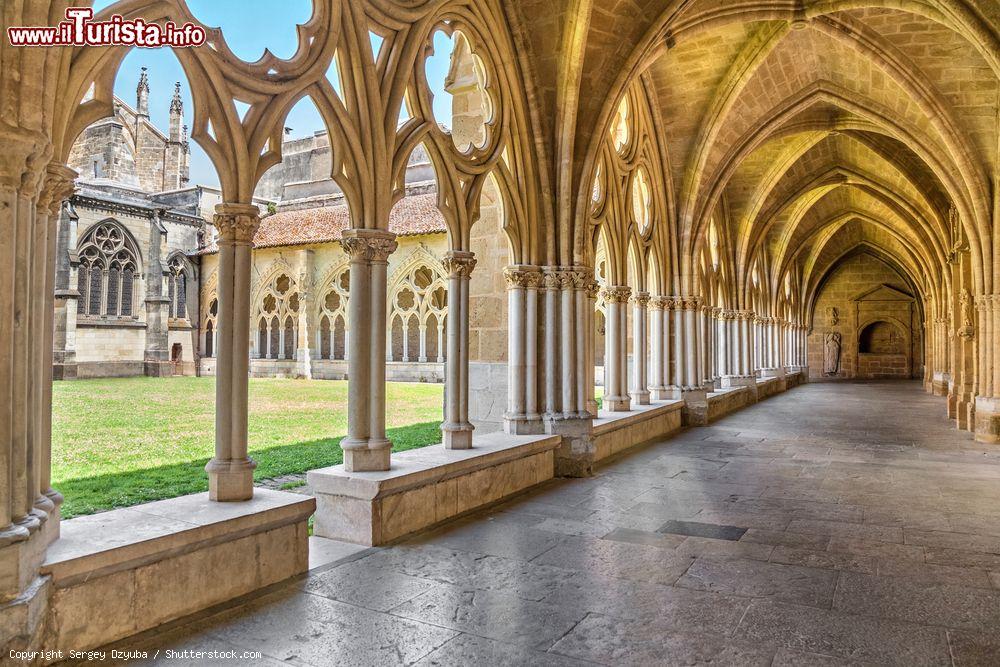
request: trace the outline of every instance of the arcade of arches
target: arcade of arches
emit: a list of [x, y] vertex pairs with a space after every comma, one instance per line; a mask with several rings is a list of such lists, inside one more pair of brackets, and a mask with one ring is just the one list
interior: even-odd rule
[[[120, 639], [301, 573], [307, 567], [307, 518], [316, 511], [315, 535], [380, 545], [558, 477], [589, 477], [612, 454], [800, 384], [868, 378], [918, 380], [968, 443], [989, 452], [1000, 436], [1000, 235], [993, 230], [1000, 217], [1000, 4], [987, 0], [316, 0], [293, 57], [243, 62], [229, 50], [224, 32], [209, 27], [206, 47], [175, 50], [191, 85], [194, 116], [190, 137], [205, 149], [220, 177], [222, 199], [213, 216], [218, 250], [213, 297], [201, 305], [200, 339], [215, 361], [217, 419], [208, 493], [59, 524], [60, 493], [49, 485], [55, 233], [78, 174], [66, 167], [75, 140], [88, 125], [113, 114], [113, 82], [127, 48], [18, 48], [0, 43], [0, 522], [0, 628], [6, 647], [86, 648]], [[314, 498], [255, 488], [246, 445], [250, 359], [287, 359], [308, 348], [315, 360], [346, 359], [349, 421], [342, 466], [309, 473]], [[251, 285], [251, 247], [262, 216], [253, 196], [266, 171], [280, 163], [284, 121], [293, 106], [308, 98], [325, 121], [331, 149], [330, 172], [350, 210], [351, 227], [341, 234], [345, 271], [321, 286], [281, 270]], [[444, 359], [445, 400], [441, 447], [395, 454], [385, 431], [386, 360], [395, 354]], [[389, 260], [399, 246], [389, 218], [404, 194], [408, 159], [421, 145], [432, 162], [448, 246], [440, 267], [413, 266], [390, 285]], [[79, 257], [81, 308], [121, 315], [139, 307], [135, 266], [144, 260], [110, 226], [97, 230]], [[449, 75], [453, 117], [435, 120], [425, 64], [438, 30], [458, 37]], [[103, 11], [153, 21], [198, 22], [182, 0], [124, 0]], [[55, 24], [68, 0], [2, 3], [2, 27]], [[107, 599], [101, 629], [88, 622], [96, 599]], [[305, 336], [299, 316], [308, 297], [312, 330]], [[604, 391], [599, 411], [592, 380], [596, 366]], [[167, 291], [176, 310], [184, 281]], [[181, 571], [190, 589], [174, 590]]]

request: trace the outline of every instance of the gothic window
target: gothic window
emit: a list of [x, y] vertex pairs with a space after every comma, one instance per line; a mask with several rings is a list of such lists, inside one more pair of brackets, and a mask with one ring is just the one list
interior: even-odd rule
[[203, 316], [203, 320], [205, 323], [205, 342], [203, 348], [204, 352], [203, 356], [211, 358], [215, 356], [215, 351], [217, 347], [215, 338], [218, 328], [217, 318], [218, 314], [218, 300], [213, 294], [208, 301], [208, 307]]
[[168, 276], [169, 318], [174, 319], [187, 319], [186, 299], [187, 277], [183, 260], [179, 256], [175, 256], [168, 262]]
[[258, 322], [257, 357], [265, 359], [294, 359], [297, 348], [294, 324], [299, 307], [299, 297], [295, 283], [287, 274], [281, 273], [265, 284], [258, 292], [255, 318]]
[[319, 349], [319, 355], [321, 359], [332, 360], [346, 360], [346, 338], [347, 308], [350, 284], [349, 270], [345, 269], [334, 278], [319, 305], [320, 332]]
[[392, 290], [391, 308], [389, 320], [391, 343], [389, 350], [389, 360], [409, 362], [444, 361], [443, 329], [447, 308], [447, 291], [443, 271], [428, 264], [420, 264], [396, 280]]
[[130, 234], [113, 221], [109, 220], [94, 227], [82, 238], [78, 246], [80, 262], [78, 272], [79, 314], [88, 317], [103, 317], [107, 318], [134, 317], [134, 298], [138, 273], [138, 249]]

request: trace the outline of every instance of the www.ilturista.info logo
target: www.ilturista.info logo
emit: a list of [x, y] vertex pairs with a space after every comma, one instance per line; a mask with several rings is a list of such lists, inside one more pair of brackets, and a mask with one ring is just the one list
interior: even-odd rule
[[123, 16], [117, 14], [104, 21], [94, 21], [92, 8], [69, 7], [65, 13], [66, 19], [55, 26], [27, 26], [6, 28], [11, 46], [97, 46], [119, 45], [148, 48], [201, 46], [206, 40], [206, 29], [191, 22], [186, 22], [180, 27], [170, 20], [162, 25], [147, 22], [140, 18], [126, 20]]

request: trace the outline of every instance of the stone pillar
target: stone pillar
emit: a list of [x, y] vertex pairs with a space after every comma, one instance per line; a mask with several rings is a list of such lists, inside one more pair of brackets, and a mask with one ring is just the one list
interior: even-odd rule
[[595, 396], [595, 369], [596, 363], [595, 358], [596, 352], [595, 348], [596, 326], [596, 303], [600, 288], [599, 284], [594, 278], [592, 271], [585, 283], [587, 323], [587, 332], [585, 356], [585, 376], [581, 379], [585, 382], [586, 396], [586, 411], [590, 417], [596, 418], [598, 414], [598, 406]]
[[172, 372], [168, 346], [168, 322], [170, 301], [165, 288], [165, 277], [168, 271], [162, 260], [163, 245], [166, 235], [166, 230], [160, 219], [161, 211], [154, 211], [150, 224], [148, 252], [145, 277], [146, 287], [146, 296], [145, 300], [146, 316], [144, 363], [144, 375], [155, 377], [170, 376]]
[[539, 408], [537, 386], [538, 357], [537, 353], [538, 309], [538, 290], [542, 276], [537, 266], [515, 265], [506, 267], [504, 273], [508, 294], [508, 390], [507, 409], [504, 416], [504, 427], [506, 432], [512, 434], [536, 434], [544, 431]]
[[631, 288], [622, 285], [604, 288], [604, 298], [606, 306], [606, 330], [607, 352], [605, 356], [605, 394], [603, 400], [605, 411], [630, 411], [630, 397], [627, 390], [627, 318], [626, 307], [631, 295]]
[[217, 205], [213, 223], [218, 231], [218, 315], [219, 343], [216, 372], [216, 402], [215, 455], [206, 466], [209, 478], [209, 497], [215, 501], [239, 501], [251, 499], [253, 492], [253, 471], [257, 464], [247, 454], [251, 265], [253, 238], [259, 224], [259, 211], [255, 205], [225, 203]]
[[543, 267], [543, 282], [545, 289], [544, 341], [545, 373], [542, 377], [545, 387], [545, 427], [547, 433], [561, 435], [562, 442], [555, 454], [556, 475], [579, 477], [592, 475], [597, 446], [593, 439], [592, 416], [588, 410], [585, 393], [578, 391], [579, 373], [582, 366], [580, 356], [591, 358], [584, 345], [579, 344], [578, 337], [587, 333], [579, 330], [580, 319], [576, 315], [579, 289], [586, 287], [592, 275], [589, 267]]
[[684, 401], [683, 418], [685, 423], [691, 425], [701, 425], [707, 423], [707, 393], [702, 381], [699, 346], [701, 342], [698, 313], [701, 308], [701, 298], [694, 296], [685, 296], [674, 299], [675, 313], [675, 351], [676, 355], [675, 362], [678, 366], [677, 379], [679, 383], [679, 397]]
[[53, 347], [53, 380], [74, 379], [78, 376], [75, 354], [77, 315], [80, 295], [78, 291], [77, 259], [78, 216], [71, 204], [67, 203], [58, 215], [55, 254], [55, 289], [54, 311], [55, 317]]
[[722, 378], [726, 375], [730, 374], [730, 368], [729, 363], [730, 359], [731, 341], [729, 335], [729, 311], [726, 311], [721, 308], [716, 309], [715, 329], [716, 351], [715, 349], [717, 385], [718, 389], [722, 387]]
[[652, 400], [667, 400], [671, 398], [669, 370], [669, 328], [670, 298], [658, 296], [649, 299], [648, 314], [650, 321], [650, 396]]
[[[980, 395], [975, 397], [975, 440], [980, 442], [995, 443], [1000, 442], [1000, 398], [996, 395], [1000, 386], [998, 371], [995, 364], [986, 369], [987, 379], [980, 391]], [[998, 331], [997, 326], [997, 319], [1000, 314], [1000, 294], [983, 295], [978, 301], [979, 319], [981, 324], [979, 344], [980, 348], [996, 348]]]
[[296, 376], [311, 380], [311, 342], [317, 342], [318, 338], [313, 336], [313, 325], [314, 301], [315, 297], [313, 273], [314, 269], [314, 250], [306, 248], [299, 251], [299, 275], [297, 280], [299, 291], [299, 307], [297, 321], [295, 362], [296, 360]]
[[648, 405], [650, 401], [650, 392], [648, 388], [647, 374], [648, 362], [648, 342], [647, 335], [648, 327], [646, 314], [650, 298], [648, 292], [639, 292], [632, 298], [633, 312], [633, 334], [634, 350], [632, 386], [630, 393], [630, 399], [634, 404], [643, 405]]
[[466, 251], [449, 251], [443, 261], [444, 270], [448, 278], [448, 293], [447, 344], [444, 423], [442, 427], [444, 447], [448, 449], [468, 449], [472, 447], [472, 435], [474, 428], [468, 419], [469, 313], [469, 280], [476, 263], [473, 253]]
[[397, 247], [394, 234], [384, 230], [352, 229], [342, 233], [342, 246], [350, 258], [350, 293], [348, 302], [350, 327], [348, 358], [348, 433], [341, 443], [344, 453], [344, 464], [346, 472], [380, 471], [389, 470], [391, 445], [385, 434], [386, 311], [387, 258]]

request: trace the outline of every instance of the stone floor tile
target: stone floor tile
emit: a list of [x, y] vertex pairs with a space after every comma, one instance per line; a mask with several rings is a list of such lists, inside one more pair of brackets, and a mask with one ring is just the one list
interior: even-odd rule
[[1000, 554], [1000, 537], [940, 531], [906, 530], [906, 543], [924, 546], [952, 548], [995, 554]]
[[817, 568], [835, 570], [844, 570], [875, 574], [878, 570], [878, 562], [876, 558], [853, 554], [792, 548], [779, 546], [774, 549], [770, 557], [770, 562]]
[[551, 648], [550, 652], [603, 664], [645, 666], [654, 665], [704, 664], [746, 667], [757, 665], [765, 667], [772, 662], [773, 650], [748, 643], [732, 641], [718, 636], [664, 631], [644, 623], [624, 622], [619, 619], [597, 615], [590, 615]]
[[971, 587], [929, 583], [918, 580], [876, 576], [844, 572], [841, 577], [834, 601], [834, 609], [848, 613], [960, 629], [985, 630], [1000, 628], [1000, 592]]
[[655, 622], [662, 627], [683, 631], [706, 632], [723, 635], [731, 634], [745, 611], [749, 601], [741, 597], [621, 579], [612, 579], [582, 574], [564, 582], [542, 601], [563, 608], [625, 619]]
[[846, 537], [897, 543], [903, 543], [903, 530], [897, 527], [877, 526], [833, 521], [798, 519], [793, 519], [786, 529], [793, 532], [810, 533], [826, 535], [833, 537]]
[[909, 560], [883, 559], [879, 558], [877, 575], [914, 579], [929, 584], [948, 584], [981, 588], [992, 588], [989, 573], [982, 569], [924, 563]]
[[729, 558], [741, 558], [764, 561], [768, 561], [774, 547], [771, 545], [740, 541], [721, 540], [701, 537], [688, 537], [674, 551], [679, 555], [684, 555], [696, 557]]
[[682, 536], [625, 528], [618, 528], [603, 536], [602, 539], [656, 547], [666, 549], [675, 549], [682, 544], [687, 539]]
[[925, 549], [919, 546], [907, 544], [900, 544], [860, 538], [832, 536], [827, 547], [827, 551], [880, 558], [889, 558], [922, 562], [925, 558]]
[[926, 562], [930, 563], [987, 569], [1000, 571], [1000, 554], [995, 554], [959, 549], [931, 547], [924, 548]]
[[947, 639], [944, 629], [859, 616], [769, 600], [753, 600], [736, 633], [737, 638], [781, 645], [787, 648], [853, 660], [868, 664], [891, 665], [910, 667], [921, 665], [948, 665], [951, 658]]
[[534, 650], [468, 634], [460, 634], [417, 662], [415, 667], [467, 667], [478, 665], [493, 667], [521, 667], [528, 665], [535, 667], [570, 667], [581, 664], [577, 661], [553, 654]]
[[830, 536], [780, 531], [774, 531], [763, 529], [750, 528], [741, 539], [742, 542], [749, 542], [796, 548], [819, 550], [825, 550], [830, 540]]
[[385, 611], [429, 590], [438, 584], [430, 580], [412, 576], [355, 561], [332, 569], [309, 575], [303, 583], [303, 589], [311, 593], [377, 611]]
[[545, 531], [513, 525], [502, 521], [474, 521], [452, 527], [448, 527], [429, 534], [424, 539], [434, 541], [434, 544], [461, 550], [519, 559], [528, 561], [554, 546], [561, 540], [562, 536]]
[[313, 570], [321, 567], [328, 566], [355, 558], [367, 551], [368, 547], [315, 536], [309, 536], [309, 569]]
[[862, 663], [838, 657], [803, 651], [799, 651], [786, 648], [779, 648], [770, 667], [843, 667], [860, 666]]
[[754, 597], [768, 597], [783, 601], [822, 607], [830, 607], [837, 580], [837, 573], [832, 571], [798, 566], [739, 559], [698, 558], [677, 582], [677, 586], [700, 590]]
[[995, 667], [1000, 659], [1000, 638], [995, 631], [983, 633], [958, 630], [947, 631], [954, 667]]
[[296, 661], [309, 665], [390, 665], [415, 662], [456, 635], [453, 630], [412, 620], [378, 613], [311, 594], [268, 596], [247, 607], [221, 615], [208, 630], [211, 636], [250, 650], [258, 650], [271, 657], [284, 661]]
[[441, 585], [422, 595], [404, 603], [391, 610], [392, 615], [502, 641], [544, 650], [569, 631], [584, 617], [584, 613], [538, 602], [524, 600], [516, 596], [501, 592], [466, 590], [455, 586]]
[[587, 538], [569, 538], [535, 559], [534, 563], [578, 570], [598, 576], [629, 579], [665, 584], [671, 584], [683, 574], [693, 561], [692, 557], [678, 556], [653, 546]]
[[746, 531], [747, 528], [692, 521], [669, 520], [656, 531], [667, 534], [709, 538], [720, 540], [738, 541]]

